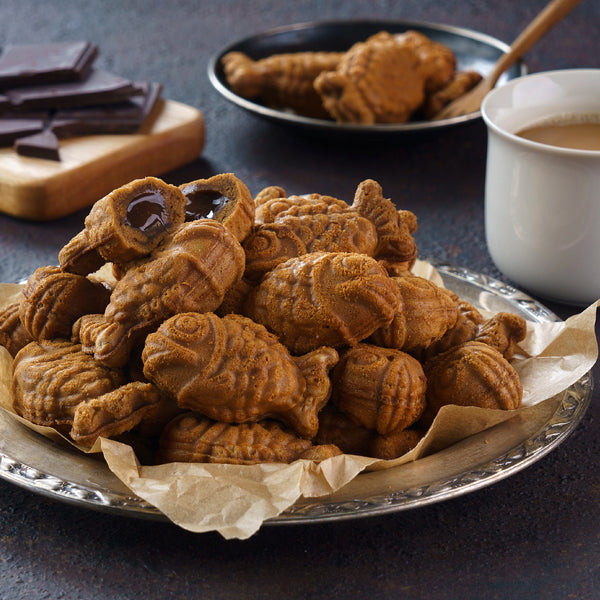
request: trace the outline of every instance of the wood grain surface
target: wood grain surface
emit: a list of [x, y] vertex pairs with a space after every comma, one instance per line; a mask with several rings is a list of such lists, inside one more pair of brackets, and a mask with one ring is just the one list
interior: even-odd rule
[[60, 140], [60, 162], [20, 156], [11, 148], [0, 148], [0, 211], [16, 217], [39, 221], [50, 220], [67, 215], [93, 203], [114, 189], [134, 179], [151, 175], [160, 176], [197, 158], [203, 150], [205, 142], [205, 124], [203, 114], [196, 108], [170, 100], [160, 100], [153, 112], [138, 133], [123, 135], [119, 134], [83, 136]]

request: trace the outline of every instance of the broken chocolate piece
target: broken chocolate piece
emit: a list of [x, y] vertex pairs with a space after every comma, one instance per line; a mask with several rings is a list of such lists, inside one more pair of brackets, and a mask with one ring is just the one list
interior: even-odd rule
[[5, 118], [3, 115], [0, 119], [0, 146], [7, 146], [12, 145], [15, 140], [21, 137], [35, 134], [41, 132], [44, 127], [44, 120], [37, 118], [33, 119], [29, 118]]
[[16, 88], [5, 90], [4, 95], [8, 98], [10, 105], [13, 109], [50, 108], [78, 107], [121, 102], [144, 92], [143, 87], [131, 81], [108, 72], [97, 70], [92, 70], [89, 76], [83, 81], [72, 82], [52, 85], [45, 85]]
[[61, 139], [75, 136], [99, 134], [122, 134], [135, 133], [144, 123], [158, 102], [162, 89], [162, 84], [151, 82], [144, 82], [137, 85], [145, 92], [122, 103], [59, 110], [55, 113], [50, 124], [52, 131]]
[[79, 41], [77, 42], [63, 42], [44, 44], [28, 44], [7, 46], [0, 58], [0, 89], [15, 87], [81, 80], [87, 75], [98, 52], [97, 47], [89, 42]]
[[31, 135], [19, 138], [15, 142], [14, 147], [17, 153], [23, 156], [46, 159], [51, 160], [60, 161], [58, 137], [51, 130], [46, 129], [38, 133]]

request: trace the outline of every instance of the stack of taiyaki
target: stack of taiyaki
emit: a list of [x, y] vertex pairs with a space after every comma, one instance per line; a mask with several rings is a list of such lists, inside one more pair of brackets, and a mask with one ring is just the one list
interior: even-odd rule
[[345, 52], [302, 52], [272, 55], [255, 61], [243, 53], [235, 51], [227, 53], [221, 60], [227, 82], [233, 92], [245, 98], [261, 102], [272, 108], [292, 110], [301, 115], [316, 118], [332, 119], [340, 123], [376, 124], [402, 123], [412, 119], [431, 119], [447, 104], [465, 93], [481, 80], [481, 75], [475, 71], [458, 71], [456, 57], [450, 48], [414, 30], [409, 30], [403, 33], [393, 34], [383, 31], [355, 44]]
[[441, 406], [450, 403], [509, 409], [519, 407], [522, 394], [519, 378], [509, 361], [526, 332], [522, 318], [503, 313], [486, 320], [475, 308], [447, 290], [410, 272], [417, 258], [415, 214], [397, 208], [373, 179], [359, 183], [352, 203], [324, 195], [288, 196], [280, 186], [266, 187], [253, 199], [246, 185], [232, 174], [222, 174], [175, 187], [153, 177], [130, 182], [94, 204], [83, 228], [59, 253], [59, 265], [39, 268], [24, 286], [20, 300], [4, 308], [0, 316], [0, 343], [14, 356], [13, 405], [17, 414], [34, 423], [53, 427], [88, 448], [100, 437], [120, 437], [152, 449], [155, 461], [200, 461], [245, 464], [268, 461], [320, 460], [346, 452], [393, 459], [414, 447]]

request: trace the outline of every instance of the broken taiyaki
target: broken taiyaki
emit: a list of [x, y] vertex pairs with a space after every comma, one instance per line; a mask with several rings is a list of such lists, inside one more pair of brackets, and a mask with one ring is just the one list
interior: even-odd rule
[[180, 312], [214, 310], [220, 305], [226, 292], [242, 275], [244, 267], [244, 253], [237, 239], [219, 223], [210, 219], [201, 219], [183, 224], [168, 243], [154, 254], [152, 259], [128, 270], [115, 286], [108, 305], [103, 315], [85, 315], [74, 328], [87, 351], [92, 349], [96, 359], [110, 366], [122, 366], [127, 362], [132, 347], [137, 343], [143, 343], [143, 338], [164, 320]]

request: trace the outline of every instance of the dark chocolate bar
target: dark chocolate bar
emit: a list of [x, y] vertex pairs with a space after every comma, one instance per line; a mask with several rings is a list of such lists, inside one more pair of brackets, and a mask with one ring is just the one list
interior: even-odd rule
[[37, 133], [43, 130], [45, 123], [45, 119], [37, 118], [6, 118], [0, 117], [0, 146], [10, 146], [17, 138]]
[[94, 106], [86, 108], [61, 110], [56, 112], [51, 120], [50, 127], [59, 138], [64, 138], [83, 135], [116, 133], [117, 134], [136, 133], [149, 116], [160, 97], [162, 89], [162, 84], [156, 83], [140, 83], [140, 87], [146, 91], [143, 95], [134, 97], [127, 102], [113, 105]]
[[14, 144], [15, 151], [20, 155], [25, 156], [50, 160], [60, 161], [59, 148], [59, 143], [55, 134], [50, 129], [46, 129], [39, 133], [17, 139]]
[[0, 58], [0, 89], [80, 80], [87, 76], [98, 53], [97, 46], [88, 42], [78, 41], [76, 42], [62, 42], [43, 44], [33, 44], [13, 45], [6, 47]]
[[144, 92], [143, 88], [131, 81], [110, 73], [93, 69], [85, 80], [81, 81], [52, 85], [24, 87], [5, 90], [4, 94], [8, 99], [11, 109], [22, 110], [46, 108], [59, 109], [69, 107], [78, 107], [122, 102]]

